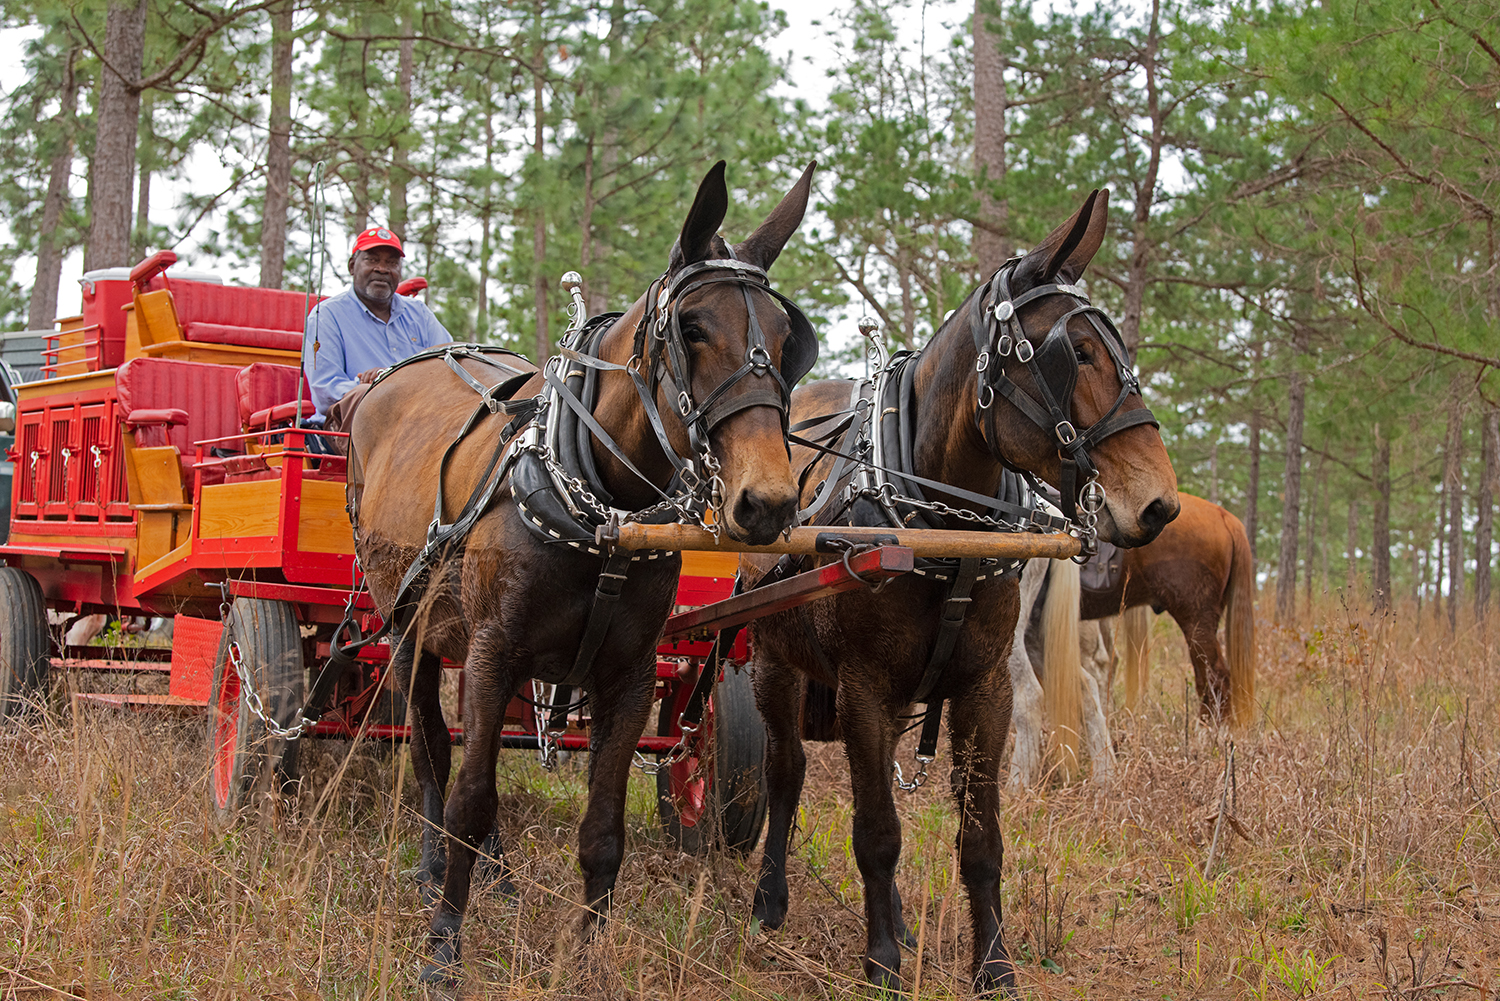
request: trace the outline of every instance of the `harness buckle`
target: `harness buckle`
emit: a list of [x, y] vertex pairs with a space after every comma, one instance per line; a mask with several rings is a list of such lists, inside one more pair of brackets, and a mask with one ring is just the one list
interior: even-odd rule
[[1076, 430], [1070, 421], [1065, 420], [1056, 425], [1055, 432], [1060, 444], [1067, 446], [1077, 440], [1078, 435]]
[[1029, 363], [1034, 356], [1035, 351], [1029, 340], [1023, 338], [1018, 340], [1015, 346], [1015, 350], [1016, 358], [1023, 363]]
[[685, 417], [689, 416], [692, 412], [692, 401], [686, 390], [679, 392], [677, 404], [680, 414]]
[[976, 364], [976, 372], [981, 373], [985, 372], [989, 364], [990, 356], [989, 351], [983, 351], [978, 357]]
[[993, 405], [994, 401], [995, 391], [992, 384], [986, 382], [981, 386], [979, 394], [978, 405], [981, 410], [987, 410]]
[[1010, 356], [1014, 343], [1014, 339], [1008, 334], [1002, 334], [997, 340], [995, 349], [996, 355], [1003, 358]]

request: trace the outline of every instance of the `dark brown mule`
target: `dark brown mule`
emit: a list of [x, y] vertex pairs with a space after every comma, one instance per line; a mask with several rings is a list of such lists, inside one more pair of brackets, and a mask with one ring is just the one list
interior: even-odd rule
[[[760, 227], [732, 252], [716, 234], [729, 205], [722, 161], [704, 178], [662, 280], [600, 334], [575, 341], [551, 370], [557, 386], [597, 383], [589, 419], [561, 400], [553, 384], [536, 375], [513, 398], [551, 393], [538, 423], [509, 440], [521, 451], [495, 501], [473, 525], [459, 558], [431, 570], [424, 613], [401, 639], [392, 659], [398, 684], [410, 680], [413, 763], [429, 830], [448, 833], [446, 860], [439, 837], [424, 837], [420, 874], [443, 885], [429, 933], [433, 959], [423, 979], [449, 979], [459, 971], [459, 933], [478, 847], [496, 823], [496, 770], [504, 708], [525, 678], [556, 682], [579, 669], [592, 707], [588, 802], [578, 831], [586, 937], [603, 918], [624, 852], [624, 799], [634, 751], [652, 705], [657, 637], [672, 606], [680, 564], [677, 553], [638, 554], [592, 658], [581, 656], [605, 562], [588, 539], [552, 538], [533, 524], [544, 510], [568, 511], [545, 470], [522, 489], [520, 476], [558, 458], [568, 442], [548, 451], [538, 427], [556, 427], [571, 410], [574, 432], [594, 419], [616, 444], [618, 453], [581, 431], [593, 501], [636, 513], [654, 505], [688, 474], [674, 457], [700, 459], [694, 479], [713, 482], [712, 506], [718, 523], [733, 538], [764, 545], [795, 520], [796, 488], [786, 450], [784, 380], [794, 383], [817, 356], [807, 320], [768, 289], [764, 275], [805, 214], [813, 166]], [[439, 359], [398, 369], [372, 388], [359, 409], [351, 434], [358, 555], [380, 612], [391, 617], [399, 583], [427, 539], [440, 477], [446, 499], [470, 497], [497, 451], [504, 415], [490, 417], [456, 447], [444, 477], [441, 456], [476, 410], [477, 395]], [[450, 772], [449, 736], [438, 701], [439, 656], [465, 663], [465, 755], [445, 808], [443, 794]], [[581, 504], [580, 483], [567, 485], [572, 503]], [[457, 504], [447, 505], [442, 521], [457, 520]]]
[[[1140, 419], [1144, 408], [1127, 368], [1124, 377], [1104, 331], [1073, 286], [1103, 241], [1108, 195], [1095, 191], [1080, 210], [1030, 253], [971, 294], [914, 361], [915, 423], [910, 445], [916, 475], [993, 498], [1001, 486], [1002, 460], [1056, 484], [1062, 479], [1059, 440], [1051, 423], [1042, 429], [1012, 401], [1008, 388], [985, 395], [993, 420], [979, 406], [984, 388], [1009, 375], [1033, 403], [1045, 397], [1025, 364], [1055, 332], [1050, 360], [1060, 365], [1077, 360], [1077, 385], [1061, 401], [1073, 426], [1085, 433], [1109, 415], [1120, 430], [1089, 445], [1107, 501], [1099, 522], [1100, 535], [1124, 546], [1148, 543], [1176, 513], [1175, 476], [1157, 430]], [[835, 689], [834, 705], [848, 759], [854, 800], [853, 847], [865, 888], [867, 940], [863, 964], [867, 979], [887, 987], [900, 985], [898, 940], [906, 936], [894, 879], [902, 838], [890, 783], [901, 715], [919, 693], [950, 591], [941, 581], [907, 575], [878, 592], [857, 590], [807, 606], [807, 619], [792, 611], [751, 625], [755, 692], [768, 732], [766, 760], [770, 823], [753, 912], [767, 928], [780, 928], [789, 910], [785, 854], [806, 771], [796, 694], [806, 678]], [[922, 701], [951, 703], [952, 788], [961, 812], [958, 868], [971, 901], [975, 989], [986, 992], [1014, 986], [1014, 970], [1001, 936], [999, 773], [1013, 699], [1006, 662], [1019, 611], [1016, 577], [992, 572], [973, 585], [966, 618], [943, 672]], [[851, 382], [819, 382], [793, 394], [793, 425], [850, 410]], [[813, 468], [803, 476], [803, 502], [808, 505], [834, 460], [796, 447], [793, 466]], [[1025, 347], [984, 320], [1017, 318]], [[749, 580], [762, 576], [771, 564], [763, 557], [747, 557], [741, 565]], [[987, 508], [932, 490], [930, 496], [979, 515]], [[983, 329], [994, 352], [982, 364], [975, 332]]]
[[[1147, 609], [1170, 614], [1184, 633], [1193, 667], [1201, 715], [1242, 727], [1253, 722], [1255, 711], [1254, 565], [1248, 538], [1240, 520], [1221, 507], [1196, 496], [1181, 493], [1181, 513], [1152, 544], [1126, 551], [1119, 583], [1111, 591], [1084, 591], [1080, 614], [1085, 621], [1123, 613], [1126, 705], [1134, 709], [1146, 684], [1145, 648], [1150, 622]], [[1217, 630], [1223, 616], [1227, 650], [1220, 645]]]

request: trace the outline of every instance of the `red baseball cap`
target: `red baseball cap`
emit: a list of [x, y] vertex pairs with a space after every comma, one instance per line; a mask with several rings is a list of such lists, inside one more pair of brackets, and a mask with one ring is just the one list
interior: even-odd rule
[[363, 250], [367, 250], [379, 246], [388, 246], [393, 248], [404, 257], [404, 251], [399, 237], [390, 229], [383, 227], [374, 227], [364, 231], [358, 235], [351, 251], [351, 256]]

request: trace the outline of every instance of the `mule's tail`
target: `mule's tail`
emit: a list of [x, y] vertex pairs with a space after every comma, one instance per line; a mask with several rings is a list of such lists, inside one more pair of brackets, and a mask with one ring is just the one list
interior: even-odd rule
[[1124, 649], [1125, 671], [1125, 704], [1132, 712], [1137, 711], [1149, 679], [1150, 632], [1152, 619], [1152, 611], [1149, 605], [1139, 605], [1126, 609], [1121, 616], [1121, 632]]
[[1070, 560], [1051, 560], [1047, 594], [1042, 613], [1044, 713], [1050, 724], [1049, 757], [1065, 782], [1072, 782], [1078, 774], [1078, 750], [1082, 726], [1082, 684], [1080, 652], [1080, 611], [1081, 591], [1079, 566]]
[[1244, 529], [1238, 520], [1231, 518], [1228, 525], [1232, 542], [1231, 560], [1225, 607], [1225, 622], [1230, 694], [1229, 705], [1231, 726], [1246, 727], [1255, 719], [1255, 687], [1256, 657], [1254, 607], [1255, 586], [1253, 553]]

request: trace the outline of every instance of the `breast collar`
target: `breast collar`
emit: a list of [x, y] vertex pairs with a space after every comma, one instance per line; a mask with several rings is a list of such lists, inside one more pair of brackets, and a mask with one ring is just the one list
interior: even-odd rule
[[[833, 466], [798, 519], [803, 523], [901, 528], [942, 528], [957, 520], [955, 527], [998, 532], [1066, 531], [1074, 527], [1019, 474], [1006, 468], [997, 496], [986, 496], [915, 474], [914, 447], [917, 413], [914, 374], [921, 352], [902, 351], [872, 377], [855, 382], [846, 410], [800, 422], [792, 431], [820, 428], [811, 440], [796, 437], [798, 442], [835, 457]], [[916, 574], [949, 581], [959, 565], [955, 559], [919, 558]], [[979, 577], [1018, 574], [1024, 560], [983, 560]], [[979, 508], [982, 514], [930, 500], [927, 492], [943, 493]]]
[[[1082, 289], [1074, 284], [1050, 283], [1034, 287], [1015, 297], [1009, 286], [1020, 257], [1007, 261], [971, 300], [970, 326], [977, 352], [978, 391], [976, 422], [991, 449], [1002, 462], [994, 404], [997, 391], [1023, 412], [1032, 422], [1058, 443], [1063, 514], [1076, 520], [1080, 481], [1084, 485], [1085, 503], [1096, 512], [1103, 502], [1103, 493], [1097, 482], [1098, 470], [1088, 451], [1108, 436], [1140, 424], [1160, 425], [1148, 408], [1120, 412], [1126, 398], [1141, 391], [1120, 334], [1106, 313], [1090, 303]], [[1084, 316], [1099, 335], [1117, 369], [1122, 390], [1103, 418], [1081, 431], [1069, 420], [1078, 376], [1078, 363], [1067, 330], [1070, 320]], [[1038, 347], [1032, 345], [1019, 320], [1019, 310], [1046, 297], [1066, 295], [1075, 305], [1054, 323]], [[1028, 367], [1040, 399], [1033, 397], [1010, 377], [1007, 368], [1012, 359]]]

